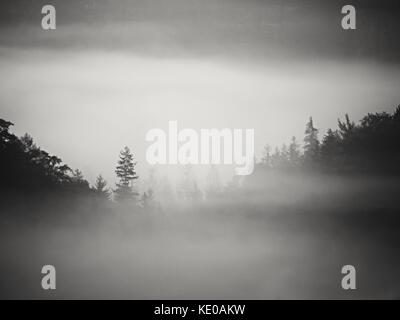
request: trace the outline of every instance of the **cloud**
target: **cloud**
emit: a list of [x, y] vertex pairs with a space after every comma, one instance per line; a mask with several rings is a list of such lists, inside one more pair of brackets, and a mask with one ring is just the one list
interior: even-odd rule
[[54, 1], [57, 12], [57, 31], [43, 31], [40, 27], [41, 16], [40, 11], [41, 2], [23, 1], [19, 0], [14, 3], [2, 4], [0, 41], [3, 47], [41, 48], [65, 50], [83, 50], [87, 49], [128, 51], [136, 54], [164, 57], [197, 56], [212, 56], [261, 63], [267, 59], [311, 59], [316, 58], [339, 59], [373, 59], [384, 62], [398, 63], [400, 48], [397, 39], [400, 28], [400, 23], [395, 14], [395, 4], [387, 5], [389, 1], [355, 1], [358, 27], [356, 31], [343, 31], [340, 25], [342, 16], [340, 12], [343, 1], [329, 3], [320, 1], [276, 1], [200, 0], [94, 1], [85, 0], [75, 1]]

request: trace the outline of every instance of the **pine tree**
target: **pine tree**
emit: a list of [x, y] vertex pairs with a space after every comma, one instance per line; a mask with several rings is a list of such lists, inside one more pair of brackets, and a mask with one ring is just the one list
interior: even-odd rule
[[117, 188], [115, 191], [115, 200], [121, 202], [127, 200], [132, 200], [139, 194], [132, 190], [132, 182], [138, 178], [137, 173], [136, 175], [135, 168], [136, 162], [133, 161], [133, 156], [130, 151], [128, 147], [125, 147], [120, 153], [117, 167], [115, 171], [120, 182], [116, 184]]
[[328, 130], [322, 141], [320, 149], [321, 158], [322, 164], [331, 168], [340, 165], [340, 161], [337, 160], [342, 154], [340, 145], [341, 141], [340, 134], [336, 131], [331, 130], [333, 129], [328, 129]]
[[300, 157], [301, 159], [300, 153], [299, 146], [297, 142], [295, 137], [293, 135], [291, 142], [289, 146], [289, 161], [291, 166], [293, 167], [297, 167], [300, 163]]
[[104, 199], [109, 200], [110, 196], [110, 191], [108, 187], [107, 186], [107, 181], [101, 176], [103, 175], [99, 175], [96, 179], [96, 181], [95, 185], [93, 189], [96, 195], [97, 196], [101, 199]]
[[304, 140], [304, 157], [307, 164], [310, 164], [314, 162], [318, 159], [319, 151], [318, 128], [317, 130], [314, 126], [312, 117], [310, 117], [309, 121], [306, 125], [305, 135]]

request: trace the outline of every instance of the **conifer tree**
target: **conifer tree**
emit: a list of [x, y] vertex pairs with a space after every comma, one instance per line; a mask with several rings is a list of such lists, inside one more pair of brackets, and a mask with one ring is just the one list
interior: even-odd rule
[[107, 181], [101, 176], [103, 175], [99, 175], [96, 179], [96, 181], [95, 185], [93, 189], [95, 193], [100, 199], [104, 199], [109, 200], [110, 196], [110, 191], [108, 187], [107, 186]]
[[300, 153], [299, 146], [297, 142], [295, 137], [293, 135], [291, 142], [289, 146], [289, 152], [288, 150], [289, 156], [289, 161], [291, 166], [294, 167], [298, 167], [298, 166], [300, 163], [301, 156]]
[[306, 164], [311, 164], [315, 162], [318, 158], [319, 150], [318, 129], [317, 130], [314, 126], [312, 117], [310, 117], [309, 121], [306, 125], [305, 135], [304, 140], [304, 156]]
[[119, 183], [116, 184], [117, 187], [115, 191], [115, 200], [121, 202], [128, 200], [133, 200], [138, 194], [132, 190], [132, 182], [138, 178], [135, 169], [136, 162], [133, 161], [133, 156], [130, 151], [128, 147], [125, 147], [120, 153], [117, 167], [116, 168], [116, 174], [119, 179]]

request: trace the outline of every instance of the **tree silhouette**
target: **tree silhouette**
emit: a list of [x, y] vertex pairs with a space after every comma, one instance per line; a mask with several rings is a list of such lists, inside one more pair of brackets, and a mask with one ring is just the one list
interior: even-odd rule
[[355, 124], [352, 120], [351, 122], [347, 113], [345, 116], [345, 120], [343, 123], [339, 118], [338, 121], [339, 133], [343, 140], [351, 136], [350, 135], [354, 132], [355, 126]]
[[14, 142], [17, 140], [17, 137], [8, 131], [10, 127], [14, 125], [13, 123], [2, 119], [0, 119], [0, 139], [1, 147], [4, 148], [7, 143]]
[[281, 157], [280, 158], [280, 162], [279, 166], [283, 168], [288, 168], [289, 166], [289, 150], [286, 144], [284, 143], [281, 148], [281, 152], [280, 153]]
[[72, 172], [71, 184], [71, 188], [75, 193], [79, 194], [83, 194], [93, 192], [90, 188], [89, 183], [84, 177], [82, 173], [79, 169], [77, 169]]
[[340, 167], [340, 162], [339, 158], [342, 153], [340, 145], [340, 136], [338, 132], [331, 129], [328, 129], [327, 133], [323, 138], [320, 149], [321, 160], [324, 166], [333, 169]]
[[395, 122], [399, 122], [400, 120], [400, 105], [398, 105], [394, 113], [393, 114], [393, 119]]
[[96, 196], [100, 199], [109, 200], [111, 194], [109, 189], [107, 186], [107, 181], [101, 176], [103, 175], [99, 175], [96, 179], [96, 182], [93, 189]]
[[397, 107], [394, 113], [390, 114], [386, 112], [376, 113], [370, 113], [363, 117], [358, 125], [350, 120], [346, 113], [344, 121], [338, 120], [338, 130], [333, 131], [329, 129], [322, 142], [320, 150], [321, 152], [321, 162], [322, 166], [328, 169], [332, 169], [349, 172], [385, 172], [393, 174], [400, 172], [398, 164], [400, 160], [399, 150], [400, 148], [400, 107]]
[[115, 171], [117, 176], [119, 179], [119, 183], [116, 184], [117, 187], [115, 191], [115, 201], [121, 202], [129, 200], [133, 200], [139, 194], [132, 190], [132, 182], [138, 178], [137, 173], [136, 175], [135, 168], [136, 162], [133, 161], [133, 156], [130, 151], [128, 147], [125, 147], [120, 153], [119, 157], [118, 164]]
[[297, 142], [295, 137], [293, 135], [291, 142], [289, 146], [288, 154], [290, 166], [293, 167], [297, 167], [300, 165], [301, 161], [301, 155], [299, 147], [299, 145]]
[[20, 139], [8, 131], [13, 124], [0, 118], [0, 149], [1, 153], [0, 162], [0, 183], [2, 187], [8, 189], [15, 188], [21, 191], [24, 190], [33, 193], [37, 193], [41, 191], [57, 190], [61, 188], [66, 189], [71, 181], [70, 173], [70, 169], [67, 165], [63, 164], [60, 158], [53, 156], [42, 150], [33, 143], [33, 138], [26, 134]]
[[306, 125], [305, 135], [304, 140], [304, 157], [306, 164], [311, 164], [318, 160], [319, 148], [318, 131], [319, 130], [314, 127], [312, 116], [311, 118], [310, 116], [309, 121]]
[[[346, 113], [344, 120], [338, 119], [338, 127], [327, 131], [320, 143], [318, 139], [318, 130], [314, 126], [312, 117], [307, 121], [304, 140], [304, 153], [300, 151], [298, 144], [294, 136], [289, 144], [285, 144], [272, 153], [267, 144], [259, 168], [267, 170], [295, 172], [294, 168], [301, 169], [310, 166], [316, 174], [323, 172], [333, 172], [343, 174], [383, 174], [400, 177], [400, 105], [392, 113], [382, 112], [366, 114], [358, 123], [352, 122]], [[93, 203], [94, 197], [105, 199], [110, 198], [110, 191], [101, 175], [97, 177], [95, 185], [91, 188], [80, 170], [73, 171], [58, 157], [50, 154], [35, 144], [34, 140], [28, 133], [19, 138], [11, 132], [12, 122], [0, 118], [0, 207], [4, 207], [6, 203], [22, 203], [26, 205], [45, 202], [42, 200], [57, 199], [63, 208], [67, 204]], [[140, 202], [143, 207], [151, 207], [154, 202], [154, 189], [158, 201], [172, 205], [176, 195], [193, 203], [203, 199], [203, 191], [198, 187], [190, 165], [184, 168], [183, 181], [174, 192], [167, 179], [157, 181], [152, 171]], [[134, 157], [126, 146], [120, 153], [118, 163], [115, 171], [119, 179], [116, 185], [115, 201], [136, 200], [138, 195], [132, 188], [132, 184], [139, 177], [136, 175]], [[221, 187], [215, 172], [210, 173], [205, 190], [206, 198], [223, 192], [233, 197], [240, 194], [239, 187], [244, 180], [236, 176], [226, 188]], [[254, 175], [263, 183], [263, 176], [256, 171]], [[77, 198], [90, 201], [70, 201]], [[91, 210], [89, 204], [86, 209]]]
[[79, 183], [85, 180], [84, 179], [82, 172], [78, 169], [75, 169], [72, 173], [73, 182], [74, 181]]
[[92, 192], [88, 183], [79, 171], [72, 172], [68, 165], [62, 163], [60, 158], [40, 149], [34, 142], [33, 138], [27, 134], [19, 138], [10, 132], [9, 130], [13, 124], [0, 118], [0, 207], [6, 206], [12, 202], [17, 207], [20, 203], [26, 206], [36, 206], [50, 201], [54, 204], [58, 203], [59, 207], [55, 211], [71, 211], [74, 206], [83, 203], [74, 200], [79, 197], [80, 199], [87, 198], [90, 203]]

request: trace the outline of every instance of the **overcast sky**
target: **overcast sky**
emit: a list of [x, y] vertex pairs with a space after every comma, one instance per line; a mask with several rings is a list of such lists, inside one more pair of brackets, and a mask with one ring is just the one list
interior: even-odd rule
[[[322, 135], [328, 127], [335, 127], [337, 119], [347, 113], [357, 121], [367, 112], [392, 111], [400, 102], [400, 85], [399, 8], [396, 1], [389, 1], [243, 0], [192, 0], [34, 1], [2, 0], [0, 6], [0, 116], [15, 123], [14, 132], [20, 135], [28, 131], [41, 147], [57, 155], [74, 168], [80, 168], [91, 182], [99, 172], [113, 182], [113, 171], [119, 151], [124, 145], [130, 146], [139, 162], [139, 169], [144, 173], [146, 143], [144, 139], [147, 130], [156, 127], [167, 129], [168, 120], [178, 120], [179, 128], [255, 128], [257, 155], [266, 142], [274, 145], [289, 141], [293, 134], [302, 140], [305, 122], [311, 114]], [[41, 6], [52, 3], [57, 9], [57, 29], [52, 31], [41, 30]], [[350, 3], [357, 8], [357, 30], [346, 31], [341, 28], [341, 6]]]

